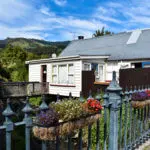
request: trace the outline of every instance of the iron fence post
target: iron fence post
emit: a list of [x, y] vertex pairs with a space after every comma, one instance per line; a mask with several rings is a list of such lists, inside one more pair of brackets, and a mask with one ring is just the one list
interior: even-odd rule
[[5, 116], [5, 120], [4, 125], [6, 128], [6, 150], [11, 150], [11, 132], [13, 131], [14, 127], [14, 125], [12, 121], [11, 120], [11, 116], [15, 114], [14, 113], [11, 108], [10, 105], [10, 100], [8, 97], [7, 102], [7, 106], [5, 110], [4, 110], [2, 114]]
[[127, 128], [128, 124], [128, 113], [129, 99], [129, 93], [127, 88], [126, 87], [125, 96], [125, 102], [124, 100], [125, 104], [125, 114], [124, 118], [125, 116], [124, 127], [124, 150], [127, 150], [127, 134], [128, 126]]
[[25, 138], [26, 146], [26, 150], [30, 150], [30, 132], [32, 125], [32, 119], [30, 115], [33, 110], [30, 106], [29, 102], [29, 98], [27, 96], [26, 100], [26, 104], [24, 108], [21, 110], [23, 111], [25, 115], [23, 120], [25, 123]]
[[108, 114], [107, 116], [107, 110], [109, 106], [108, 99], [108, 95], [106, 90], [105, 93], [103, 97], [104, 101], [104, 150], [108, 149], [107, 148], [107, 129], [108, 121], [107, 123], [108, 119], [107, 121], [108, 117], [107, 118]]
[[[49, 109], [49, 108], [45, 101], [45, 95], [42, 95], [42, 102], [39, 108], [40, 108], [40, 111], [45, 111]], [[42, 150], [46, 150], [47, 149], [46, 142], [47, 141], [42, 141]]]
[[111, 150], [118, 150], [118, 113], [120, 108], [121, 98], [120, 93], [122, 89], [119, 85], [116, 80], [116, 73], [117, 72], [113, 71], [113, 78], [108, 88], [107, 89], [109, 96], [109, 103], [111, 103], [110, 108], [110, 121], [109, 134], [110, 132], [109, 139], [109, 145], [108, 149]]

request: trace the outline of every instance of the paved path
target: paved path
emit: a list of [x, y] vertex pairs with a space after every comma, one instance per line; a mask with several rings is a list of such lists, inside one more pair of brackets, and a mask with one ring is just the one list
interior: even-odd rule
[[[150, 138], [149, 140], [140, 146], [139, 148], [135, 149], [136, 150], [145, 150], [144, 148], [148, 146], [150, 147]], [[145, 149], [148, 150], [150, 150], [150, 149]]]

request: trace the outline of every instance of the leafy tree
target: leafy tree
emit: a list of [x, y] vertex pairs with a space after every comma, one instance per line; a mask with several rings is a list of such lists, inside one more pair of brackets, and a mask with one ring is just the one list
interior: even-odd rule
[[25, 61], [27, 60], [34, 59], [38, 59], [41, 57], [34, 54], [24, 51], [21, 47], [17, 46], [13, 46], [9, 45], [0, 53], [0, 71], [0, 78], [6, 80], [5, 78], [12, 81], [27, 81], [28, 79], [28, 71], [26, 66], [25, 65]]
[[96, 30], [94, 34], [92, 35], [95, 37], [107, 35], [112, 35], [114, 33], [104, 29], [106, 28], [104, 27], [102, 27], [101, 31], [100, 29]]

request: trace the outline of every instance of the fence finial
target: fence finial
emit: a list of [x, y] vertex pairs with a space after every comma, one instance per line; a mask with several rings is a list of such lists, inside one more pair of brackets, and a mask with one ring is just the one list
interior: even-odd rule
[[26, 104], [24, 108], [21, 110], [25, 113], [29, 113], [33, 111], [33, 110], [30, 105], [29, 102], [29, 97], [27, 95], [26, 100]]
[[72, 99], [72, 94], [73, 93], [69, 92], [69, 99]]
[[92, 90], [90, 88], [89, 93], [89, 95], [87, 99], [88, 100], [89, 99], [93, 99], [92, 94]]
[[42, 103], [39, 108], [40, 108], [41, 111], [46, 110], [49, 108], [45, 101], [45, 95], [42, 95]]
[[134, 87], [134, 93], [138, 92], [137, 91], [136, 88], [137, 90], [136, 84]]
[[129, 94], [127, 85], [125, 89], [125, 94]]
[[108, 96], [107, 89], [105, 89], [105, 93], [103, 97], [104, 101], [105, 108], [106, 107], [110, 106], [109, 105], [108, 97], [109, 98]]
[[56, 98], [56, 102], [60, 101], [60, 97], [59, 96], [61, 95], [57, 94]]
[[8, 98], [7, 101], [7, 106], [5, 110], [4, 110], [2, 114], [6, 117], [10, 117], [15, 114], [12, 110], [10, 106], [10, 98]]
[[97, 92], [95, 98], [96, 100], [100, 101], [101, 99], [100, 89], [98, 87]]
[[84, 102], [84, 97], [83, 99], [82, 90], [80, 93], [80, 97], [79, 98], [80, 102]]
[[108, 91], [112, 91], [110, 90], [115, 91], [113, 90], [117, 91], [121, 91], [122, 89], [119, 85], [116, 80], [116, 73], [117, 72], [113, 71], [113, 78], [108, 88], [107, 89]]

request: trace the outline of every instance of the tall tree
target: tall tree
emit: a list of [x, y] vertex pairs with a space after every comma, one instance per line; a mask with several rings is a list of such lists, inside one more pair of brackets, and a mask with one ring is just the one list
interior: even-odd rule
[[106, 30], [105, 31], [105, 27], [102, 27], [101, 31], [100, 29], [96, 30], [94, 34], [92, 35], [95, 37], [107, 35], [112, 35], [113, 33], [113, 32]]

